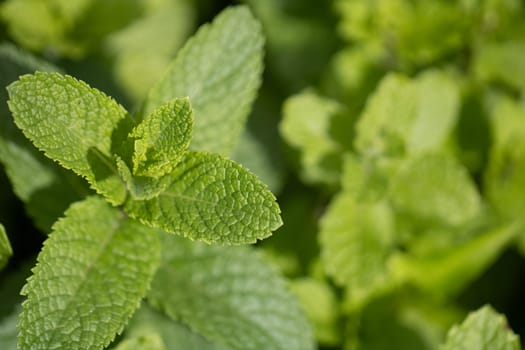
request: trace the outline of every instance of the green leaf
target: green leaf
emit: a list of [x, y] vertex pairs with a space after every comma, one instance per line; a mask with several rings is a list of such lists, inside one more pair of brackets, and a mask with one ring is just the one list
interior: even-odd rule
[[459, 115], [460, 99], [460, 95], [457, 82], [446, 73], [438, 70], [428, 70], [419, 75], [414, 83], [416, 87], [418, 103], [415, 117], [407, 143], [408, 152], [417, 152], [435, 150], [443, 148], [455, 125]]
[[124, 340], [114, 349], [116, 350], [164, 350], [166, 349], [159, 333], [153, 330], [145, 331], [144, 332], [135, 334], [131, 337]]
[[364, 155], [376, 156], [377, 155], [401, 155], [404, 151], [404, 143], [408, 138], [415, 115], [417, 107], [416, 90], [414, 84], [406, 77], [395, 73], [391, 73], [382, 79], [375, 91], [368, 99], [364, 110], [359, 120], [356, 125], [356, 136], [355, 145], [357, 150]]
[[412, 219], [434, 224], [458, 226], [474, 218], [481, 208], [481, 198], [475, 186], [466, 169], [452, 157], [446, 154], [422, 153], [422, 154], [406, 159], [401, 165], [399, 170], [392, 180], [390, 197], [395, 208], [402, 214], [409, 215]]
[[502, 83], [520, 92], [525, 91], [525, 67], [522, 63], [522, 58], [525, 54], [525, 41], [507, 41], [503, 42], [493, 43], [481, 46], [476, 53], [475, 60], [473, 65], [476, 76], [481, 80], [489, 82]]
[[445, 297], [457, 294], [494, 262], [501, 253], [517, 235], [519, 231], [515, 226], [505, 226], [487, 230], [479, 234], [467, 242], [449, 246], [421, 256], [412, 256], [408, 253], [399, 253], [393, 256], [390, 262], [390, 266], [392, 271], [400, 281], [406, 281], [415, 285], [429, 294], [439, 297]]
[[[71, 203], [82, 198], [89, 193], [86, 183], [71, 172], [66, 170], [45, 156], [37, 150], [15, 125], [7, 107], [8, 91], [2, 88], [0, 92], [0, 160], [11, 183], [14, 192], [24, 203], [27, 211], [37, 227], [46, 232], [50, 231], [51, 226]], [[43, 71], [56, 71], [56, 68], [9, 44], [0, 44], [0, 86], [5, 87], [17, 79], [22, 74], [31, 73], [36, 70]]]
[[104, 200], [96, 197], [90, 197], [84, 201], [73, 204], [65, 213], [65, 217], [56, 223], [38, 258], [38, 262], [22, 291], [27, 297], [20, 317], [19, 349], [50, 349], [54, 348], [75, 349], [104, 349], [122, 329], [138, 306], [141, 299], [145, 294], [159, 261], [160, 249], [157, 232], [128, 219], [117, 209], [113, 208]]
[[[331, 184], [337, 184], [340, 176], [340, 166], [337, 162], [344, 150], [343, 146], [334, 139], [333, 132], [334, 121], [344, 110], [343, 106], [334, 100], [322, 97], [310, 91], [306, 91], [288, 98], [283, 105], [283, 119], [280, 125], [281, 134], [290, 145], [298, 149], [301, 153], [302, 170], [304, 179], [309, 182], [321, 182]], [[350, 135], [350, 126], [348, 131]]]
[[112, 32], [103, 39], [104, 51], [113, 61], [112, 70], [115, 80], [119, 85], [133, 101], [142, 102], [153, 85], [160, 80], [172, 61], [174, 55], [194, 29], [196, 14], [193, 3], [185, 1], [150, 1], [142, 3], [146, 8], [143, 15], [139, 18], [120, 30]]
[[363, 154], [372, 156], [381, 155], [389, 155], [398, 156], [407, 153], [415, 153], [443, 149], [454, 127], [458, 117], [460, 102], [458, 85], [448, 73], [438, 70], [428, 70], [421, 74], [415, 80], [410, 80], [402, 75], [391, 73], [382, 80], [376, 90], [369, 98], [357, 126], [356, 148]]
[[525, 107], [508, 98], [503, 98], [495, 102], [495, 107], [491, 114], [491, 126], [493, 142], [490, 151], [489, 163], [484, 176], [484, 185], [487, 197], [499, 214], [506, 218], [522, 220], [525, 207], [525, 186], [523, 186], [525, 179]]
[[191, 141], [191, 149], [230, 155], [241, 133], [247, 115], [261, 81], [263, 49], [263, 37], [260, 24], [252, 15], [246, 6], [236, 6], [223, 11], [211, 24], [202, 26], [194, 37], [190, 39], [179, 53], [166, 75], [151, 91], [144, 107], [144, 114], [148, 114], [161, 105], [176, 97], [190, 96], [195, 113], [195, 120], [193, 137]]
[[161, 177], [173, 171], [173, 170], [190, 144], [193, 120], [193, 116], [189, 100], [188, 98], [177, 98], [163, 105], [144, 118], [142, 122], [132, 130], [129, 136], [134, 141], [133, 164], [133, 174], [137, 176]]
[[0, 222], [0, 269], [2, 269], [5, 265], [10, 256], [12, 256], [13, 252], [8, 238], [3, 225]]
[[25, 75], [8, 87], [10, 99], [9, 104], [16, 124], [31, 141], [50, 158], [56, 160], [63, 166], [86, 178], [96, 191], [104, 195], [114, 204], [121, 204], [125, 197], [125, 187], [121, 179], [117, 176], [117, 169], [112, 159], [113, 149], [117, 146], [112, 144], [113, 134], [119, 124], [126, 121], [127, 113], [123, 107], [101, 92], [74, 78], [56, 73], [44, 73], [38, 72], [33, 75]]
[[157, 197], [145, 200], [128, 200], [125, 204], [125, 209], [128, 214], [146, 224], [193, 239], [211, 243], [239, 244], [250, 243], [267, 237], [282, 224], [279, 208], [272, 193], [251, 173], [232, 161], [218, 155], [199, 152], [187, 152], [169, 177], [171, 181]]
[[17, 350], [17, 340], [18, 328], [17, 330], [18, 314], [19, 311], [17, 307], [16, 312], [14, 312], [0, 321], [0, 348], [4, 350]]
[[348, 288], [351, 307], [358, 307], [376, 292], [386, 285], [389, 275], [386, 263], [393, 250], [394, 226], [394, 218], [390, 207], [383, 201], [372, 203], [357, 202], [355, 198], [350, 194], [342, 192], [332, 203], [321, 221], [320, 233], [321, 257], [326, 273], [333, 278], [337, 284]]
[[126, 327], [124, 336], [124, 340], [136, 338], [146, 334], [157, 334], [161, 337], [165, 350], [223, 350], [224, 348], [212, 343], [200, 335], [194, 332], [178, 321], [172, 320], [162, 313], [155, 310], [146, 303], [142, 303], [141, 307], [137, 311]]
[[309, 320], [314, 327], [316, 339], [322, 344], [336, 346], [341, 342], [341, 334], [338, 323], [340, 314], [338, 301], [334, 289], [326, 282], [307, 277], [292, 280], [290, 287], [292, 291], [298, 298], [306, 313]]
[[521, 349], [519, 337], [509, 328], [506, 318], [502, 315], [497, 313], [492, 307], [486, 305], [476, 311], [469, 314], [462, 324], [452, 327], [447, 336], [445, 344], [440, 347], [440, 350], [517, 350]]
[[154, 279], [148, 299], [152, 304], [174, 319], [179, 319], [210, 340], [233, 350], [266, 349], [306, 350], [314, 348], [312, 333], [298, 303], [286, 288], [285, 282], [256, 252], [245, 247], [229, 247], [211, 246], [180, 239], [175, 236], [168, 236], [163, 245], [166, 256]]

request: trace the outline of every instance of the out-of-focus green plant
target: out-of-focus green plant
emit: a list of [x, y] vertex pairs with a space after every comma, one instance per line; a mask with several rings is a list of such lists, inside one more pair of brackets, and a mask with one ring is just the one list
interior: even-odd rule
[[[244, 123], [254, 91], [231, 77], [262, 73], [256, 64], [243, 70], [229, 70], [252, 45], [202, 31], [207, 43], [178, 50], [196, 26], [229, 3], [198, 0], [75, 1], [7, 0], [0, 4], [0, 35], [54, 64], [48, 64], [9, 45], [0, 46], [2, 86], [33, 70], [67, 72], [115, 97], [140, 121], [148, 115], [169, 119], [155, 108], [174, 97], [190, 96], [195, 117], [190, 152], [208, 150], [236, 160], [257, 174], [277, 196], [284, 224], [276, 234], [257, 244], [255, 256], [252, 251], [195, 245], [185, 240], [162, 239], [162, 258], [147, 299], [129, 322], [116, 348], [256, 349], [305, 347], [310, 335], [285, 340], [288, 328], [268, 321], [264, 340], [247, 325], [266, 314], [258, 307], [235, 308], [231, 305], [264, 305], [277, 313], [277, 301], [291, 300], [280, 280], [262, 261], [271, 261], [287, 278], [286, 283], [299, 300], [314, 330], [319, 349], [370, 350], [520, 349], [517, 333], [524, 334], [522, 306], [517, 298], [524, 290], [518, 282], [524, 273], [525, 147], [525, 6], [521, 0], [333, 0], [320, 2], [296, 0], [245, 1], [260, 22], [265, 36], [265, 67], [260, 92], [244, 129]], [[82, 180], [40, 155], [8, 119], [2, 118], [0, 157], [13, 189], [37, 227], [46, 232], [70, 204], [92, 193]], [[111, 150], [129, 196], [139, 197], [144, 207], [129, 200], [122, 209], [148, 223], [160, 223], [164, 229], [182, 225], [156, 197], [166, 184], [148, 179], [159, 171], [173, 171], [167, 159], [182, 160], [145, 135], [159, 129], [151, 125], [134, 129], [135, 155], [130, 157], [129, 149]], [[9, 300], [0, 311], [0, 341], [13, 348], [20, 300], [16, 295], [32, 262], [23, 262], [17, 269], [8, 263], [6, 277], [0, 278], [0, 298]], [[17, 220], [6, 214], [0, 216], [14, 249], [10, 262], [17, 262]], [[10, 256], [10, 248], [0, 239], [0, 262]], [[5, 214], [14, 211], [8, 195], [0, 201]], [[238, 294], [213, 283], [216, 279], [233, 288]], [[19, 160], [24, 158], [25, 172], [16, 172]], [[166, 72], [172, 77], [156, 85]], [[222, 51], [233, 50], [235, 54], [221, 57]], [[72, 206], [66, 221], [77, 214]], [[205, 300], [217, 300], [212, 310]], [[239, 22], [236, 32], [247, 31]], [[9, 115], [6, 104], [0, 114]], [[177, 63], [169, 66], [178, 51]], [[166, 215], [155, 215], [164, 207]]]

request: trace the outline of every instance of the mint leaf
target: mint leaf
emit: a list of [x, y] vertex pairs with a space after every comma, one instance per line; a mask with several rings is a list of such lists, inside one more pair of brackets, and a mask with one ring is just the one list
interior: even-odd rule
[[328, 160], [337, 159], [344, 149], [333, 137], [332, 132], [334, 121], [337, 115], [343, 113], [344, 107], [335, 100], [322, 97], [310, 91], [306, 91], [288, 98], [283, 106], [283, 119], [280, 125], [281, 134], [288, 143], [300, 151], [303, 175], [307, 182], [321, 182], [335, 185], [339, 181], [340, 171], [337, 164], [333, 165]]
[[361, 154], [373, 156], [379, 155], [400, 156], [406, 153], [413, 153], [443, 149], [457, 121], [459, 110], [459, 89], [456, 82], [448, 73], [438, 70], [428, 70], [412, 81], [403, 75], [393, 73], [389, 74], [382, 80], [374, 93], [368, 98], [366, 106], [356, 126], [357, 136], [355, 144], [357, 149]]
[[405, 140], [407, 140], [413, 123], [417, 106], [416, 90], [410, 79], [400, 74], [392, 73], [382, 79], [375, 91], [368, 99], [365, 107], [356, 125], [356, 132], [355, 147], [361, 154], [373, 156], [380, 155], [402, 155], [405, 149]]
[[392, 211], [386, 202], [367, 203], [357, 202], [351, 194], [342, 192], [332, 203], [321, 221], [320, 233], [321, 257], [326, 273], [334, 279], [337, 284], [348, 288], [350, 301], [353, 306], [358, 307], [385, 284], [388, 278], [387, 261], [394, 248], [394, 219]]
[[143, 102], [151, 87], [161, 79], [172, 61], [174, 55], [194, 29], [196, 18], [196, 12], [192, 3], [181, 1], [158, 1], [156, 2], [148, 2], [142, 16], [120, 30], [112, 32], [103, 39], [104, 53], [112, 59], [112, 72], [116, 81], [133, 101]]
[[407, 215], [416, 220], [443, 225], [449, 225], [454, 226], [462, 224], [474, 218], [481, 208], [481, 198], [475, 186], [466, 169], [454, 158], [446, 154], [422, 153], [423, 154], [406, 159], [401, 165], [399, 170], [392, 180], [390, 196], [394, 207], [401, 213]]
[[489, 163], [484, 175], [484, 184], [486, 195], [499, 214], [505, 218], [522, 220], [525, 207], [525, 188], [523, 184], [525, 180], [525, 108], [520, 104], [508, 98], [501, 98], [495, 102], [494, 108], [491, 114], [491, 122], [493, 142], [490, 151]]
[[452, 327], [447, 335], [446, 343], [440, 347], [440, 350], [517, 350], [521, 349], [519, 337], [509, 328], [506, 318], [499, 314], [491, 306], [484, 306], [478, 310], [469, 314], [462, 324]]
[[161, 105], [176, 97], [190, 96], [195, 113], [195, 120], [193, 137], [191, 141], [191, 149], [229, 155], [233, 149], [241, 132], [247, 115], [261, 81], [263, 49], [263, 37], [260, 25], [246, 6], [236, 6], [221, 12], [211, 24], [202, 26], [192, 39], [190, 39], [179, 53], [166, 75], [151, 91], [144, 107], [144, 114], [148, 114]]
[[[15, 125], [7, 107], [8, 91], [0, 88], [0, 160], [11, 183], [14, 192], [24, 203], [27, 211], [37, 227], [45, 232], [49, 232], [51, 226], [71, 203], [82, 198], [89, 193], [86, 183], [76, 175], [58, 165], [37, 150]], [[4, 87], [17, 80], [19, 76], [36, 70], [45, 71], [56, 71], [56, 68], [9, 44], [0, 44], [0, 86]]]
[[322, 344], [335, 346], [341, 342], [341, 333], [338, 325], [340, 314], [338, 301], [334, 291], [327, 282], [308, 277], [303, 277], [291, 281], [290, 287], [292, 291], [298, 298], [309, 320], [313, 326], [315, 333], [316, 339]]
[[121, 342], [114, 350], [165, 350], [166, 348], [159, 333], [154, 330], [149, 330], [141, 333], [134, 334], [133, 336], [126, 339]]
[[0, 269], [2, 269], [5, 265], [10, 256], [12, 256], [13, 252], [8, 238], [3, 225], [0, 222]]
[[457, 121], [460, 107], [460, 93], [458, 84], [448, 73], [437, 70], [427, 70], [418, 76], [414, 83], [417, 90], [417, 106], [415, 119], [412, 125], [410, 136], [407, 140], [407, 147], [409, 152], [416, 152], [442, 149], [450, 135]]
[[146, 303], [142, 303], [141, 307], [137, 311], [126, 327], [124, 338], [124, 342], [128, 339], [135, 339], [145, 334], [160, 334], [165, 350], [223, 350], [224, 348], [212, 343], [200, 335], [194, 332], [178, 321], [171, 319], [164, 314], [154, 309]]
[[157, 178], [161, 177], [171, 172], [182, 157], [190, 142], [192, 129], [193, 117], [189, 99], [186, 98], [178, 99], [177, 98], [163, 105], [144, 118], [142, 122], [132, 130], [129, 136], [134, 141], [133, 164], [133, 174], [137, 176], [147, 176]]
[[449, 246], [421, 256], [413, 256], [408, 253], [399, 253], [392, 256], [389, 266], [398, 279], [415, 285], [427, 293], [441, 298], [457, 294], [494, 262], [501, 253], [515, 238], [519, 231], [515, 225], [506, 226], [488, 229], [466, 242]]
[[117, 175], [117, 170], [112, 158], [112, 134], [119, 124], [125, 121], [127, 114], [125, 109], [103, 93], [74, 78], [56, 73], [44, 73], [38, 72], [33, 75], [25, 75], [8, 87], [10, 99], [9, 104], [16, 124], [32, 142], [50, 158], [56, 160], [63, 166], [86, 178], [95, 190], [104, 195], [114, 204], [122, 203], [125, 197], [125, 186]]
[[49, 349], [53, 348], [76, 349], [82, 348], [101, 349], [108, 345], [123, 328], [145, 294], [158, 263], [160, 248], [157, 233], [133, 221], [129, 220], [118, 210], [109, 206], [105, 200], [94, 197], [90, 197], [84, 201], [73, 204], [65, 213], [65, 217], [56, 223], [38, 258], [38, 262], [22, 291], [27, 297], [20, 317], [19, 349]]
[[282, 224], [279, 208], [272, 193], [253, 174], [232, 161], [215, 154], [199, 152], [187, 152], [169, 176], [171, 181], [157, 197], [145, 200], [128, 200], [125, 204], [125, 210], [129, 215], [146, 224], [155, 227], [193, 239], [211, 243], [239, 244], [253, 243], [257, 240], [267, 237]]
[[212, 341], [234, 350], [265, 349], [305, 350], [314, 348], [311, 331], [298, 304], [286, 287], [284, 280], [262, 260], [256, 252], [245, 247], [229, 247], [211, 246], [179, 239], [175, 236], [168, 236], [163, 245], [166, 255], [154, 279], [148, 299], [154, 306], [164, 311], [167, 315], [188, 325], [194, 330]]

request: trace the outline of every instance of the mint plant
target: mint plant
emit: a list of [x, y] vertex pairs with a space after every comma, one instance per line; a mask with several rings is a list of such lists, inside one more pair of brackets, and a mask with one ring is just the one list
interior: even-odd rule
[[[273, 195], [257, 177], [245, 168], [224, 156], [231, 152], [259, 86], [262, 69], [262, 36], [259, 24], [245, 7], [234, 7], [223, 12], [212, 24], [202, 27], [180, 52], [165, 76], [151, 91], [141, 110], [133, 114], [102, 92], [70, 76], [54, 72], [39, 72], [21, 77], [8, 87], [10, 108], [15, 124], [32, 143], [49, 158], [85, 179], [96, 193], [74, 202], [54, 224], [22, 293], [26, 296], [19, 319], [18, 348], [25, 349], [72, 348], [105, 349], [125, 327], [145, 296], [149, 305], [191, 328], [182, 332], [180, 342], [190, 339], [192, 331], [203, 336], [199, 341], [208, 348], [255, 349], [306, 349], [312, 347], [310, 331], [299, 307], [281, 279], [255, 252], [247, 248], [215, 247], [193, 241], [231, 245], [253, 243], [268, 236], [281, 225], [280, 210]], [[160, 348], [164, 341], [159, 329], [147, 331], [140, 330], [118, 345], [119, 348], [139, 348], [144, 342]], [[5, 142], [2, 155], [10, 174], [24, 173], [31, 169], [13, 161], [13, 149]], [[138, 313], [156, 314], [143, 305]], [[186, 241], [171, 234], [191, 239]]]

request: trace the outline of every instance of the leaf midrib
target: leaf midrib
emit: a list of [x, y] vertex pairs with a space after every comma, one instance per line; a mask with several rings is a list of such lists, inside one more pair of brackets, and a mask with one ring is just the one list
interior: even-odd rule
[[64, 311], [68, 310], [70, 305], [72, 304], [75, 299], [74, 296], [76, 296], [79, 292], [83, 290], [86, 283], [89, 279], [87, 278], [99, 261], [100, 258], [106, 250], [110, 243], [115, 237], [119, 229], [124, 218], [117, 218], [119, 217], [111, 219], [115, 222], [112, 224], [113, 228], [104, 240], [100, 246], [101, 248], [96, 256], [88, 267], [85, 271], [80, 282], [75, 289], [73, 293], [71, 293], [65, 307], [62, 311], [61, 316], [57, 321], [57, 325], [60, 326], [53, 328], [56, 330], [51, 332], [51, 336], [48, 341], [46, 345], [51, 345], [58, 334], [58, 329], [62, 324], [67, 315]]

